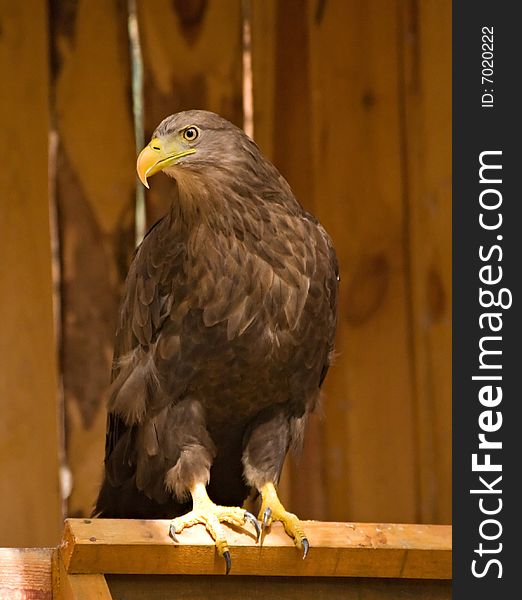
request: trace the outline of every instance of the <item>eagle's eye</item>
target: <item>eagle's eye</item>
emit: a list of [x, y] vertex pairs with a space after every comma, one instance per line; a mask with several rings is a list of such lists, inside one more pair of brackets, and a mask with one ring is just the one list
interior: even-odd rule
[[183, 135], [184, 139], [190, 142], [195, 140], [199, 135], [199, 130], [195, 127], [190, 127], [186, 129], [185, 129], [183, 133]]

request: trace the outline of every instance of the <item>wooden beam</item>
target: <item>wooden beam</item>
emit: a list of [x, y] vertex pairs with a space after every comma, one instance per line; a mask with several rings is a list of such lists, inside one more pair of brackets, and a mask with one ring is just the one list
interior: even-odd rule
[[[252, 536], [227, 528], [227, 536], [231, 550], [233, 564], [232, 573], [236, 575], [255, 575], [437, 579], [451, 579], [451, 528], [447, 526], [340, 523], [325, 523], [309, 521], [304, 524], [312, 547], [305, 561], [278, 522], [273, 526], [262, 547], [256, 546]], [[217, 555], [214, 545], [204, 528], [198, 525], [185, 530], [177, 544], [168, 537], [168, 520], [146, 521], [142, 520], [70, 519], [66, 523], [60, 554], [68, 574], [110, 573], [131, 574], [220, 574], [224, 572], [224, 561]]]
[[99, 573], [92, 575], [67, 575], [64, 581], [63, 596], [63, 600], [112, 600], [112, 596], [107, 585], [105, 577]]
[[54, 600], [111, 600], [112, 596], [107, 585], [104, 575], [100, 573], [90, 574], [70, 574], [66, 571], [63, 563], [58, 555], [53, 563], [53, 586]]
[[2, 332], [0, 339], [0, 542], [2, 546], [49, 546], [58, 542], [61, 525], [61, 501], [58, 477], [58, 423], [55, 338], [53, 328], [51, 253], [49, 226], [48, 158], [49, 98], [47, 3], [0, 2], [0, 70], [4, 81], [0, 101], [0, 187], [2, 191], [0, 229], [2, 256], [0, 267], [0, 313], [2, 317]]

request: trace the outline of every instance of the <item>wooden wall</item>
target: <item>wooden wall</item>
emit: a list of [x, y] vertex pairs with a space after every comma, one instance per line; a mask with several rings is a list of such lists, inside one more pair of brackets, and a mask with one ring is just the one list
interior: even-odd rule
[[[451, 519], [451, 193], [451, 2], [445, 0], [137, 0], [144, 70], [144, 112], [147, 137], [166, 114], [189, 108], [212, 109], [239, 125], [243, 124], [243, 88], [252, 82], [254, 138], [287, 178], [301, 203], [317, 215], [335, 240], [342, 276], [336, 362], [326, 382], [322, 413], [312, 419], [301, 463], [285, 466], [283, 493], [292, 508], [304, 517], [341, 520], [449, 523]], [[57, 425], [61, 412], [56, 385], [51, 304], [51, 278], [48, 223], [47, 132], [52, 132], [51, 198], [57, 215], [60, 263], [55, 309], [58, 315], [59, 369], [63, 385], [66, 460], [73, 484], [66, 508], [72, 517], [89, 514], [101, 474], [105, 421], [104, 407], [118, 299], [134, 245], [135, 158], [126, 0], [50, 0], [48, 15], [38, 2], [38, 15], [0, 0], [0, 59], [10, 94], [0, 93], [1, 206], [3, 239], [9, 246], [0, 281], [2, 314], [9, 322], [0, 347], [0, 487], [8, 491], [21, 470], [19, 511], [12, 509], [10, 536], [0, 535], [0, 543], [38, 544], [55, 534], [59, 515]], [[166, 207], [161, 176], [147, 197], [147, 218], [150, 225]], [[252, 72], [243, 73], [243, 24], [250, 24]], [[32, 510], [39, 529], [22, 532], [22, 515]], [[35, 508], [33, 489], [44, 495]]]
[[105, 420], [104, 407], [112, 360], [112, 346], [121, 287], [125, 277], [134, 245], [135, 149], [130, 91], [130, 70], [125, 1], [81, 0], [73, 2], [52, 0], [50, 17], [53, 94], [52, 107], [53, 123], [58, 139], [56, 162], [56, 202], [61, 250], [61, 329], [60, 352], [65, 410], [67, 462], [72, 474], [72, 490], [68, 502], [68, 515], [75, 516], [89, 515], [99, 484], [103, 459]]
[[341, 264], [341, 291], [336, 360], [325, 385], [323, 417], [312, 422], [300, 467], [288, 470], [290, 503], [299, 512], [315, 518], [437, 522], [448, 523], [451, 515], [451, 2], [426, 0], [273, 1], [252, 1], [255, 137], [291, 183], [299, 200], [319, 217], [334, 239]]
[[48, 161], [49, 100], [50, 83], [47, 63], [49, 42], [44, 4], [1, 2], [0, 7], [0, 71], [3, 81], [0, 96], [0, 238], [3, 246], [0, 270], [0, 545], [50, 545], [59, 542], [61, 507], [58, 472], [58, 407], [56, 391], [56, 357], [52, 304], [51, 256], [49, 224]]

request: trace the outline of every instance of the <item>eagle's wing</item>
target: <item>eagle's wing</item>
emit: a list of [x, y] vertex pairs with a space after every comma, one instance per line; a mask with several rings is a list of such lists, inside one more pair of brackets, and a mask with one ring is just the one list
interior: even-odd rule
[[116, 480], [122, 480], [131, 474], [134, 460], [136, 425], [145, 411], [152, 388], [157, 388], [157, 369], [150, 351], [171, 311], [173, 299], [173, 289], [180, 288], [179, 282], [182, 275], [182, 266], [186, 252], [186, 245], [169, 235], [167, 217], [164, 217], [151, 228], [136, 251], [126, 281], [115, 339], [114, 357], [109, 395], [105, 453], [105, 460], [108, 476]]

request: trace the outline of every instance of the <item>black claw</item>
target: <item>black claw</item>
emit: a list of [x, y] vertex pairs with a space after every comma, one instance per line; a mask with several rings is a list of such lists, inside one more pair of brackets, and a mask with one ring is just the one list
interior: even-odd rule
[[270, 507], [267, 507], [264, 512], [263, 517], [263, 521], [262, 526], [263, 530], [267, 527], [268, 521], [271, 517], [272, 515], [272, 511]]
[[173, 541], [177, 543], [179, 541], [176, 535], [175, 528], [171, 525], [169, 528], [169, 534], [173, 540]]
[[227, 550], [223, 552], [223, 558], [225, 559], [226, 565], [226, 575], [228, 575], [231, 569], [231, 559], [230, 552]]
[[268, 526], [268, 521], [271, 517], [272, 515], [272, 511], [268, 506], [263, 513], [263, 518], [261, 532], [260, 539], [259, 537], [260, 546], [264, 545], [263, 544], [265, 533]]
[[309, 550], [309, 543], [307, 538], [303, 538], [301, 542], [303, 549], [303, 560], [306, 558]]
[[245, 510], [245, 519], [248, 519], [253, 525], [256, 531], [256, 543], [258, 543], [261, 535], [261, 528], [259, 522], [255, 516], [249, 512]]

